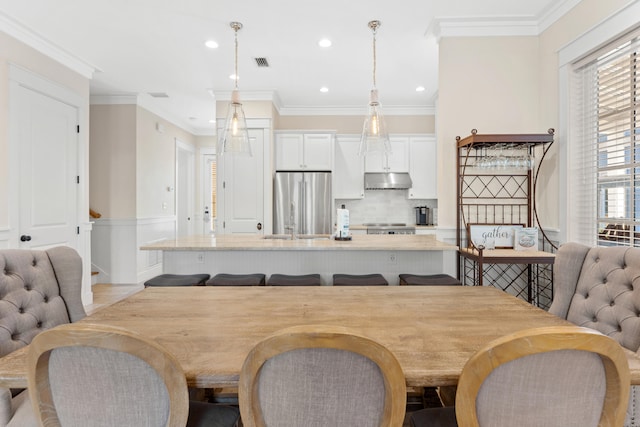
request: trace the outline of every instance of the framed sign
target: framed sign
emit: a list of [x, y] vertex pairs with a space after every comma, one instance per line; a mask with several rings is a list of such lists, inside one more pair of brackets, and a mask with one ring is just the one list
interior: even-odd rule
[[469, 247], [474, 247], [484, 246], [484, 249], [507, 248], [514, 248], [514, 241], [515, 229], [524, 227], [524, 224], [468, 224], [467, 228], [467, 232]]

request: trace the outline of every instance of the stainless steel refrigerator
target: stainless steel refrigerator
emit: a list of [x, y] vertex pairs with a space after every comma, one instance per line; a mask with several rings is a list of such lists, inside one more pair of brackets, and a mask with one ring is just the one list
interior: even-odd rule
[[273, 211], [274, 225], [273, 230], [274, 234], [290, 234], [292, 226], [295, 234], [329, 234], [333, 232], [331, 222], [331, 172], [295, 172], [277, 171], [274, 177], [274, 200]]

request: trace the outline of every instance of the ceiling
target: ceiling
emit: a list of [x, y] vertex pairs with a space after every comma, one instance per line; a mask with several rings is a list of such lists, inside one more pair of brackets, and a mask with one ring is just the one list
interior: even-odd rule
[[[377, 33], [377, 85], [385, 114], [426, 114], [433, 111], [438, 85], [438, 35], [458, 35], [537, 34], [581, 0], [329, 0], [310, 2], [275, 0], [240, 0], [223, 2], [216, 0], [0, 0], [0, 29], [59, 59], [76, 65], [91, 77], [91, 95], [135, 96], [154, 111], [196, 134], [214, 133], [209, 121], [215, 114], [215, 100], [228, 100], [234, 84], [230, 77], [234, 69], [234, 35], [229, 23], [237, 20], [245, 26], [239, 33], [239, 87], [242, 100], [272, 100], [282, 114], [364, 114], [373, 75], [372, 33], [367, 24], [374, 19], [382, 21]], [[332, 47], [321, 48], [317, 42], [326, 37], [332, 41]], [[256, 57], [266, 58], [270, 67], [257, 67]], [[214, 39], [220, 46], [210, 50], [203, 43]], [[164, 94], [168, 97], [152, 97], [150, 93]], [[418, 86], [426, 88], [421, 92], [415, 91]], [[319, 92], [324, 85], [329, 92]]]

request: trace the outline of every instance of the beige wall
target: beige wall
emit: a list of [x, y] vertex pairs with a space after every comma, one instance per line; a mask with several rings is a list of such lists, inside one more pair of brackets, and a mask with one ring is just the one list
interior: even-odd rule
[[[137, 165], [136, 170], [137, 186], [137, 218], [150, 218], [175, 215], [175, 161], [176, 139], [195, 148], [196, 142], [195, 136], [162, 119], [158, 116], [140, 107], [137, 107], [136, 140]], [[157, 131], [156, 123], [162, 124], [163, 132]], [[169, 187], [174, 189], [169, 191]]]
[[[241, 100], [245, 117], [254, 119], [261, 118], [267, 118], [271, 120], [274, 109], [271, 101], [242, 101], [242, 93], [240, 93]], [[216, 101], [216, 115], [218, 119], [225, 119], [228, 111], [229, 102], [225, 101]]]
[[[29, 70], [43, 77], [72, 91], [85, 100], [87, 109], [89, 104], [89, 80], [86, 78], [7, 35], [0, 31], [0, 231], [16, 225], [9, 224], [9, 167], [8, 163], [9, 155], [9, 146], [8, 138], [10, 125], [9, 120], [9, 63], [14, 64]], [[89, 127], [88, 118], [86, 123], [80, 123], [85, 129]], [[86, 144], [86, 139], [80, 142]]]
[[545, 158], [539, 177], [537, 199], [538, 214], [544, 228], [555, 229], [559, 228], [559, 189], [564, 183], [559, 182], [559, 167], [558, 148], [565, 142], [558, 139], [559, 107], [559, 87], [558, 52], [564, 45], [580, 36], [627, 4], [629, 0], [582, 0], [577, 6], [537, 37], [494, 37], [442, 38], [439, 47], [439, 94], [437, 119], [439, 168], [438, 177], [438, 190], [439, 226], [456, 227], [455, 146], [455, 136], [467, 136], [472, 128], [478, 129], [479, 133], [544, 133], [549, 128], [556, 128], [555, 142]]
[[533, 133], [544, 132], [549, 126], [539, 124], [538, 37], [481, 37], [477, 38], [443, 38], [440, 42], [439, 53], [439, 90], [437, 124], [438, 134], [438, 226], [456, 227], [456, 136], [466, 137], [475, 128], [480, 133]]
[[105, 218], [122, 219], [136, 218], [136, 105], [92, 105], [90, 112], [90, 207]]
[[[364, 116], [328, 116], [279, 116], [278, 125], [274, 130], [333, 130], [340, 134], [357, 134], [361, 133], [364, 120]], [[385, 119], [389, 133], [435, 133], [435, 116], [394, 116], [386, 115]]]
[[176, 139], [193, 146], [195, 153], [196, 137], [145, 109], [135, 105], [92, 105], [91, 110], [91, 182], [90, 193], [91, 207], [104, 217], [109, 219], [155, 218], [175, 215], [175, 151]]

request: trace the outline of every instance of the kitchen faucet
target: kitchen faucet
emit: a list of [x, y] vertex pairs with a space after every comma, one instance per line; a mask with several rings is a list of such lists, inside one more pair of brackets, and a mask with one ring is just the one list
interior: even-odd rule
[[292, 240], [296, 239], [295, 232], [295, 206], [294, 202], [291, 203], [290, 214], [290, 223], [289, 225], [285, 225], [284, 229], [286, 230], [290, 230], [291, 236], [291, 240]]

